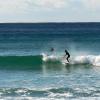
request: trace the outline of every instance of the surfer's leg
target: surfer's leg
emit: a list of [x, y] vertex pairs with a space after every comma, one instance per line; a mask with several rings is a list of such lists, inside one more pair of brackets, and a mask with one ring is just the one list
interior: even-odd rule
[[67, 61], [69, 62], [69, 57], [67, 57]]
[[69, 62], [70, 55], [69, 57], [68, 55], [67, 60]]

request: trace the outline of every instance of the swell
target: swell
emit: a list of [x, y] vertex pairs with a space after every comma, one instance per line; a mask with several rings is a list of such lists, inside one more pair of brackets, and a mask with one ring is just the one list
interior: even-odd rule
[[40, 55], [36, 55], [38, 56], [0, 56], [0, 69], [40, 69], [40, 67], [42, 64], [42, 56]]
[[41, 55], [33, 55], [19, 56], [7, 56], [3, 55], [5, 56], [0, 56], [0, 69], [5, 69], [9, 70], [7, 69], [14, 70], [41, 70], [43, 65], [50, 66], [48, 65], [52, 66], [50, 65], [54, 66], [58, 66], [60, 64], [61, 65], [60, 61], [54, 61], [50, 60], [52, 61], [46, 61], [48, 62], [43, 61], [43, 56]]

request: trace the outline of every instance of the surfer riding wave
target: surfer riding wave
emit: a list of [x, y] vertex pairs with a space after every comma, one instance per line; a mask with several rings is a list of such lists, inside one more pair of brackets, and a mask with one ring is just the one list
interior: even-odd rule
[[[64, 55], [64, 59], [66, 57], [66, 59], [69, 62], [70, 55], [69, 52], [65, 49], [65, 55]], [[66, 56], [67, 56], [67, 57]]]

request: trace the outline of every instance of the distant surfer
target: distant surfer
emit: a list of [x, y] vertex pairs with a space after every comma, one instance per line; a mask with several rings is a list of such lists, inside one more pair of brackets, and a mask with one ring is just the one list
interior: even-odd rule
[[[70, 55], [69, 52], [65, 49], [65, 56], [64, 56], [64, 59], [66, 57], [67, 61], [69, 62]], [[67, 57], [66, 56], [67, 56]]]
[[54, 48], [51, 48], [50, 51], [53, 52], [54, 52]]
[[54, 55], [54, 50], [55, 52], [54, 48], [52, 48], [50, 49], [51, 55]]

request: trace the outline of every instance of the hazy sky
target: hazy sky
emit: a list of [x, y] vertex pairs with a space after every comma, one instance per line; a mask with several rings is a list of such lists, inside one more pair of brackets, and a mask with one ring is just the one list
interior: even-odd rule
[[100, 21], [100, 0], [0, 0], [0, 22], [96, 22]]

